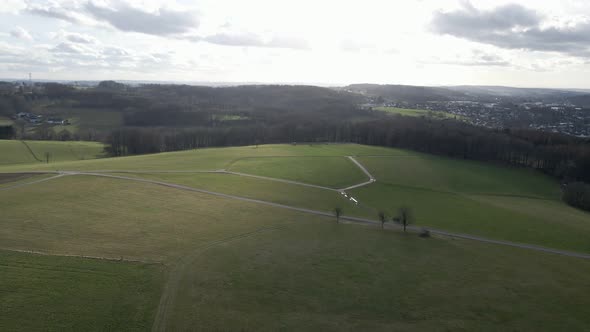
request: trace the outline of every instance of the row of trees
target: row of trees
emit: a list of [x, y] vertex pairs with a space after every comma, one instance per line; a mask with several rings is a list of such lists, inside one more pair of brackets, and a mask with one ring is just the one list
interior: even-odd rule
[[16, 133], [16, 132], [13, 126], [9, 125], [10, 126], [0, 126], [0, 139], [11, 139], [15, 137]]
[[[403, 227], [403, 231], [406, 232], [408, 225], [413, 222], [414, 219], [412, 211], [410, 207], [404, 205], [399, 208], [397, 216], [391, 218], [391, 221], [400, 225]], [[379, 210], [378, 215], [381, 224], [381, 228], [384, 229], [384, 226], [388, 219], [385, 212]], [[343, 212], [343, 209], [337, 206], [334, 210], [334, 214], [336, 218], [337, 223], [339, 223]]]

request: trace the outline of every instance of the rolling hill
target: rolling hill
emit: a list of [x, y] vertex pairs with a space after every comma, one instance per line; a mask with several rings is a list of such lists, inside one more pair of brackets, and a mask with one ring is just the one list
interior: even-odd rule
[[[8, 184], [12, 175], [19, 186], [0, 186], [2, 221], [0, 232], [0, 274], [10, 276], [0, 287], [4, 304], [0, 310], [0, 329], [10, 329], [16, 326], [53, 329], [116, 330], [319, 330], [500, 330], [549, 331], [557, 329], [582, 330], [589, 325], [590, 260], [436, 234], [427, 239], [403, 232], [389, 220], [382, 231], [377, 224], [361, 220], [376, 220], [380, 210], [390, 219], [401, 205], [410, 205], [415, 216], [412, 225], [589, 254], [590, 215], [561, 203], [557, 181], [532, 171], [425, 155], [409, 151], [351, 144], [325, 144], [317, 145], [270, 145], [205, 149], [129, 157], [58, 161], [47, 164], [15, 158], [0, 167]], [[18, 176], [14, 172], [47, 172], [42, 183]], [[17, 154], [15, 147], [0, 143], [0, 153]], [[341, 206], [346, 217], [337, 223], [332, 210]], [[38, 308], [35, 321], [30, 318], [30, 304]], [[39, 285], [51, 285], [52, 293]]]

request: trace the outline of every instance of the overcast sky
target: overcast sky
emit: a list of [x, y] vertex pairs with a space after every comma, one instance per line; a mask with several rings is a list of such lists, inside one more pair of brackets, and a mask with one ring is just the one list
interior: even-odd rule
[[590, 0], [527, 1], [477, 0], [417, 0], [413, 1], [373, 0], [196, 0], [150, 0], [140, 1], [96, 0], [0, 0], [0, 78], [25, 78], [30, 71], [36, 79], [96, 80], [109, 79], [142, 80], [349, 84], [354, 83], [379, 83], [429, 85], [454, 85], [465, 84], [576, 88], [590, 88]]

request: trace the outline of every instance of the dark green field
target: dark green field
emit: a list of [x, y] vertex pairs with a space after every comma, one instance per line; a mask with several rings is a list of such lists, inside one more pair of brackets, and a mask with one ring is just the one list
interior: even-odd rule
[[150, 329], [165, 275], [165, 268], [159, 264], [132, 263], [68, 257], [50, 256], [12, 252], [0, 250], [0, 302], [0, 330], [7, 331], [83, 331], [126, 330], [144, 331]]

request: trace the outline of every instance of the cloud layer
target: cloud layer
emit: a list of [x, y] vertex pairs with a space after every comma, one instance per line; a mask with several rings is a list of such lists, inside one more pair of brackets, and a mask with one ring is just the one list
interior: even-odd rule
[[431, 24], [432, 30], [437, 33], [456, 37], [508, 49], [517, 49], [558, 52], [574, 56], [585, 57], [590, 57], [590, 25], [588, 21], [566, 26], [546, 26], [544, 17], [535, 11], [516, 4], [505, 5], [489, 10], [478, 10], [467, 2], [461, 10], [446, 12], [439, 11], [434, 14]]
[[120, 4], [113, 7], [100, 6], [96, 5], [92, 2], [88, 2], [84, 7], [90, 15], [97, 20], [104, 22], [122, 31], [136, 32], [154, 35], [159, 35], [163, 36], [181, 34], [189, 32], [199, 26], [199, 21], [194, 13], [170, 10], [161, 8], [154, 12], [148, 12], [126, 5]]

